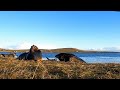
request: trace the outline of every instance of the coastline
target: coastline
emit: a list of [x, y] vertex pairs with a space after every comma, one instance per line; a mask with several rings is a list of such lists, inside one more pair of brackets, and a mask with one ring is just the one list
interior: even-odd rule
[[[120, 53], [120, 52], [110, 51], [98, 51], [86, 50], [82, 50], [75, 48], [59, 48], [57, 49], [41, 49], [40, 48], [41, 52], [46, 53], [77, 53], [75, 52], [82, 53]], [[26, 52], [30, 50], [28, 49], [22, 49], [18, 50], [6, 49], [1, 49], [0, 47], [0, 52]]]

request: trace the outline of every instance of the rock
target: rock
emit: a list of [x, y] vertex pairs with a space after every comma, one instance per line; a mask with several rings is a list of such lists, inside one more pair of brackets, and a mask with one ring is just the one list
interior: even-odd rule
[[15, 58], [16, 54], [12, 53], [10, 54], [0, 54], [0, 57], [12, 58]]

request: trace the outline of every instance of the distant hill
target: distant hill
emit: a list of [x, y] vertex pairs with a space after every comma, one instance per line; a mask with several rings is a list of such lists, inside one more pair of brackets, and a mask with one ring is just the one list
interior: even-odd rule
[[[49, 52], [53, 53], [51, 52], [56, 53], [64, 53], [67, 52], [65, 53], [76, 52], [88, 52], [86, 53], [91, 52], [109, 52], [107, 51], [100, 51], [86, 50], [82, 50], [75, 48], [60, 48], [56, 49], [41, 49], [41, 51], [46, 53]], [[0, 51], [3, 52], [3, 51], [6, 52], [15, 52], [13, 51], [20, 52], [24, 52], [29, 51], [29, 49], [25, 49], [21, 50], [23, 49], [19, 50], [15, 50], [5, 49], [0, 48]]]
[[0, 48], [0, 51], [4, 51], [5, 49]]
[[75, 48], [60, 48], [56, 49], [52, 49], [48, 51], [55, 52], [60, 52], [58, 53], [67, 52], [86, 52], [84, 50], [80, 50]]

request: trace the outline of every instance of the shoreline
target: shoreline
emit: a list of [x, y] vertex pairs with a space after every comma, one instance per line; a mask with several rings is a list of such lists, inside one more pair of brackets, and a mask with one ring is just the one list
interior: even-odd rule
[[[40, 48], [41, 52], [46, 53], [78, 53], [76, 52], [81, 53], [120, 53], [120, 52], [114, 51], [100, 51], [86, 50], [82, 50], [75, 48], [59, 48], [57, 49], [41, 49]], [[21, 49], [17, 50], [7, 49], [0, 49], [0, 52], [25, 52], [30, 50], [28, 49]]]

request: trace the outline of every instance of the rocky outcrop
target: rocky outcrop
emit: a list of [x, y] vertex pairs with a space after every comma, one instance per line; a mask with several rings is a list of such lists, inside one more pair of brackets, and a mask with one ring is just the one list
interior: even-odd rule
[[11, 58], [15, 58], [16, 54], [15, 53], [11, 53], [9, 54], [0, 54], [0, 57]]

